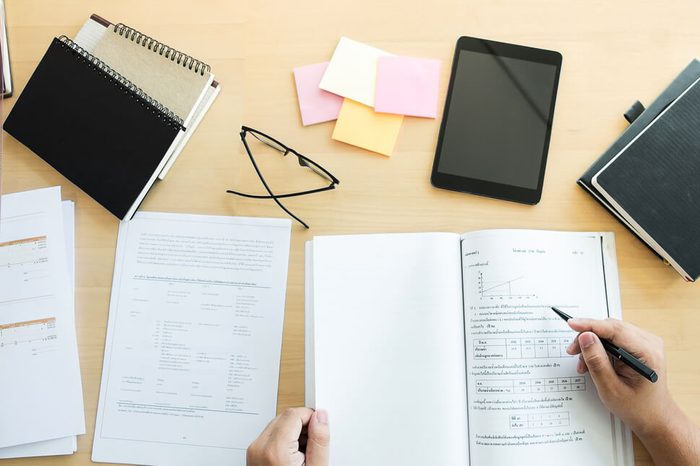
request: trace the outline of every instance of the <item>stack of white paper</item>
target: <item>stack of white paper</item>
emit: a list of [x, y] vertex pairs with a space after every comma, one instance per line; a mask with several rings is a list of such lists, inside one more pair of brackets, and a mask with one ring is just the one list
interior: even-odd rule
[[77, 449], [76, 435], [85, 433], [82, 394], [74, 316], [74, 206], [72, 202], [61, 203], [60, 188], [56, 187], [7, 195], [2, 198], [3, 207], [0, 222], [0, 370], [3, 382], [0, 389], [0, 458], [73, 454]]

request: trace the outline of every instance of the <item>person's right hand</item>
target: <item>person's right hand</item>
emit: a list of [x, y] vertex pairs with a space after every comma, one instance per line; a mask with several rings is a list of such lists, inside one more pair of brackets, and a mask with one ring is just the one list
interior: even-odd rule
[[[607, 408], [621, 419], [640, 436], [650, 433], [660, 422], [669, 422], [668, 416], [677, 411], [667, 388], [666, 373], [666, 366], [662, 339], [633, 325], [614, 319], [598, 320], [592, 319], [573, 318], [567, 321], [572, 330], [580, 332], [566, 351], [571, 355], [579, 354], [578, 373], [589, 372], [597, 389], [600, 398]], [[629, 352], [656, 371], [659, 380], [653, 384], [623, 363], [615, 359], [611, 359], [600, 342], [600, 338], [606, 339]]]
[[[667, 386], [665, 357], [661, 338], [630, 324], [613, 319], [600, 320], [575, 318], [568, 320], [569, 327], [580, 333], [567, 350], [570, 355], [579, 354], [578, 373], [589, 372], [597, 389], [600, 398], [607, 408], [616, 415], [635, 432], [646, 447], [657, 465], [672, 466], [700, 466], [700, 429], [689, 420], [672, 399]], [[604, 338], [625, 349], [657, 372], [658, 378], [657, 383], [652, 383], [623, 363], [615, 359], [611, 360], [599, 339]]]

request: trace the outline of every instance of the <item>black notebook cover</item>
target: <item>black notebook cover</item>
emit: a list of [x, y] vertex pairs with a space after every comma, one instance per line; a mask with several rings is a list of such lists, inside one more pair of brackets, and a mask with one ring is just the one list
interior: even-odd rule
[[578, 180], [578, 184], [609, 210], [633, 233], [638, 236], [637, 232], [621, 218], [612, 205], [603, 197], [592, 184], [592, 177], [596, 174], [650, 123], [700, 76], [700, 61], [694, 58], [686, 67], [663, 91], [630, 125], [615, 142], [610, 145], [603, 153], [586, 171]]
[[71, 47], [72, 42], [54, 39], [16, 103], [4, 125], [6, 131], [42, 158], [120, 219], [124, 218], [143, 190], [150, 187], [160, 164], [180, 129], [179, 125], [155, 105], [118, 79], [103, 66], [98, 66], [81, 52]]
[[589, 168], [579, 179], [579, 183], [590, 189], [596, 190], [591, 183], [591, 178], [617, 154], [672, 102], [692, 84], [700, 75], [700, 61], [694, 59], [673, 81], [641, 115], [631, 123], [630, 127], [610, 146], [604, 152]]
[[595, 178], [599, 186], [693, 279], [700, 276], [700, 187], [700, 83], [696, 83], [678, 98], [623, 151]]

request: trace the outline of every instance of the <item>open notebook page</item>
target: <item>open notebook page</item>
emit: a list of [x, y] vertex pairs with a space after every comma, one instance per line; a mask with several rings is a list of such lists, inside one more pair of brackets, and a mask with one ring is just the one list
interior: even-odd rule
[[577, 359], [564, 351], [575, 335], [562, 320], [551, 311], [550, 306], [556, 306], [573, 316], [601, 318], [621, 316], [613, 234], [499, 230], [464, 234], [462, 245], [470, 443], [470, 465], [516, 465], [565, 464], [572, 466], [621, 466], [632, 463], [629, 431], [602, 406], [590, 377], [576, 373]]
[[313, 239], [313, 277], [312, 302], [306, 312], [313, 312], [314, 329], [315, 377], [313, 389], [316, 407], [328, 410], [332, 430], [331, 455], [334, 466], [422, 466], [430, 464], [445, 466], [464, 466], [467, 462], [466, 400], [459, 239], [457, 234], [436, 233], [322, 237]]

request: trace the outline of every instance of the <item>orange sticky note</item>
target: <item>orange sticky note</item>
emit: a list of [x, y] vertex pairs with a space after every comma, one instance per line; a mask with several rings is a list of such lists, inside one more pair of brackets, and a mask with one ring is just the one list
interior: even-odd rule
[[346, 98], [343, 103], [332, 135], [332, 139], [356, 146], [385, 155], [390, 156], [393, 151], [403, 119], [403, 115], [380, 113], [375, 112], [373, 108]]

